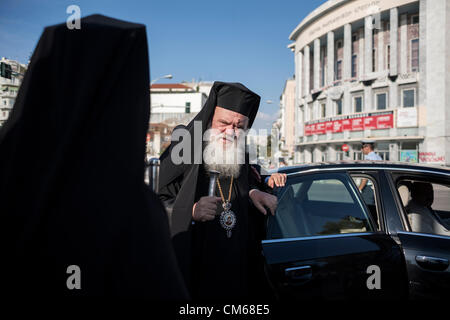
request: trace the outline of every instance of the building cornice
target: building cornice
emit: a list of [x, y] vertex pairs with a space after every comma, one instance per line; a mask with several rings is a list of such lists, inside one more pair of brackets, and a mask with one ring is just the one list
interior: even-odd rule
[[289, 40], [295, 41], [298, 34], [302, 31], [309, 25], [323, 16], [329, 12], [345, 4], [355, 0], [330, 0], [325, 3], [321, 5], [304, 18], [300, 23], [289, 36]]

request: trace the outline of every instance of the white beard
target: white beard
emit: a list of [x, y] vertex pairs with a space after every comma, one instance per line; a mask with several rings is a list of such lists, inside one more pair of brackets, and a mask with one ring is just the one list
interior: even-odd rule
[[238, 144], [236, 140], [230, 140], [230, 143], [225, 144], [221, 141], [224, 135], [220, 135], [207, 143], [204, 150], [203, 155], [204, 164], [206, 171], [214, 170], [220, 172], [220, 176], [224, 176], [237, 178], [239, 175], [241, 166], [245, 161], [245, 147], [238, 147]]

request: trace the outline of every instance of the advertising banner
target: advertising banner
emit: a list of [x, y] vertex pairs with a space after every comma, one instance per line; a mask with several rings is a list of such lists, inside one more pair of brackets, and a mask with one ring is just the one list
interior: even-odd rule
[[365, 113], [353, 115], [341, 116], [313, 121], [306, 122], [304, 128], [304, 134], [305, 136], [326, 134], [327, 132], [336, 133], [347, 131], [360, 131], [368, 129], [373, 129], [371, 130], [394, 128], [394, 118], [393, 111], [381, 112]]

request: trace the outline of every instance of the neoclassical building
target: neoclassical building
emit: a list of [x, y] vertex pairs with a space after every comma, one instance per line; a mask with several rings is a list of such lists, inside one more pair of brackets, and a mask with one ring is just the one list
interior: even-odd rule
[[[294, 156], [297, 163], [341, 160], [346, 159], [361, 159], [360, 141], [364, 138], [370, 138], [376, 141], [376, 150], [385, 160], [418, 162], [450, 165], [450, 0], [329, 0], [309, 14], [292, 32], [289, 37], [293, 42], [288, 46], [295, 54], [295, 149]], [[350, 150], [342, 151], [344, 143]]]

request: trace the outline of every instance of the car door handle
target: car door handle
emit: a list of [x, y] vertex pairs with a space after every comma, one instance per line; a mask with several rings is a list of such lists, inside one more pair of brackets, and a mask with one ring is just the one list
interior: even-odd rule
[[289, 278], [291, 280], [298, 281], [302, 281], [302, 282], [310, 280], [312, 277], [312, 270], [311, 266], [299, 266], [297, 267], [286, 268], [285, 271], [285, 276]]
[[435, 271], [443, 271], [447, 269], [449, 265], [449, 260], [447, 259], [435, 257], [426, 256], [420, 255], [416, 255], [415, 259], [419, 266], [423, 267], [423, 268]]

